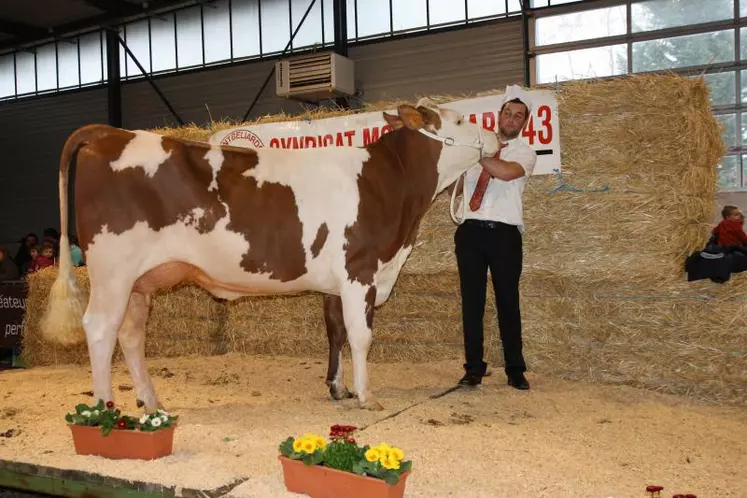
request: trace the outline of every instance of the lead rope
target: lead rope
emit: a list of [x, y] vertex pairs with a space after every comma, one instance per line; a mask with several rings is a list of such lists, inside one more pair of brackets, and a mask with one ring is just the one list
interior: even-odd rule
[[[457, 219], [456, 214], [454, 210], [454, 206], [459, 183], [465, 176], [466, 172], [458, 178], [452, 191], [450, 203], [450, 215], [452, 220], [455, 224], [460, 225], [463, 219]], [[462, 189], [464, 189], [464, 182], [462, 182]]]

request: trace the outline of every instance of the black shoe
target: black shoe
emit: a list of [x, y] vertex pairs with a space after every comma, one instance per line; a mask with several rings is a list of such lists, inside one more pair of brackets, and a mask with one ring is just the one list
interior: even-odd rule
[[508, 382], [507, 380], [508, 385], [520, 390], [528, 390], [530, 387], [528, 382], [523, 373], [513, 374], [508, 376]]
[[474, 387], [481, 384], [481, 376], [474, 374], [467, 373], [459, 380], [458, 384], [465, 386]]

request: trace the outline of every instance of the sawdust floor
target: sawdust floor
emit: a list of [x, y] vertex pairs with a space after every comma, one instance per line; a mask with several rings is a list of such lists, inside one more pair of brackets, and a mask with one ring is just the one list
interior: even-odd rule
[[[334, 422], [366, 427], [358, 436], [359, 442], [377, 444], [382, 441], [402, 447], [415, 464], [408, 482], [406, 497], [642, 497], [648, 483], [664, 485], [664, 496], [686, 492], [702, 497], [747, 497], [747, 408], [706, 406], [683, 398], [660, 395], [624, 386], [593, 385], [528, 374], [532, 389], [526, 393], [509, 388], [500, 369], [477, 391], [458, 390], [436, 399], [429, 397], [452, 387], [461, 374], [459, 361], [422, 364], [371, 364], [372, 385], [386, 411], [372, 412], [358, 410], [354, 400], [335, 403], [329, 399], [324, 382], [326, 362], [293, 358], [260, 358], [231, 354], [218, 357], [150, 360], [149, 364], [157, 389], [167, 408], [182, 417], [175, 436], [174, 455], [153, 462], [117, 461], [76, 455], [63, 417], [77, 403], [92, 400], [84, 392], [91, 390], [89, 369], [82, 367], [62, 367], [0, 372], [0, 458], [56, 467], [89, 471], [122, 478], [200, 489], [215, 489], [240, 477], [249, 479], [229, 492], [229, 497], [299, 497], [284, 490], [281, 469], [276, 457], [280, 440], [309, 431], [325, 435]], [[115, 365], [114, 382], [117, 401], [128, 412], [138, 412], [128, 373], [124, 365]], [[350, 363], [346, 360], [346, 378], [351, 386]]]

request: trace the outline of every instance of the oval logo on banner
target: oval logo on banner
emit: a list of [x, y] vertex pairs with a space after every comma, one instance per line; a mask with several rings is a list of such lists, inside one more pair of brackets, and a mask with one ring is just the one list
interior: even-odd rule
[[248, 130], [242, 129], [234, 130], [227, 134], [220, 142], [221, 145], [229, 145], [260, 148], [264, 147], [262, 140], [254, 133]]

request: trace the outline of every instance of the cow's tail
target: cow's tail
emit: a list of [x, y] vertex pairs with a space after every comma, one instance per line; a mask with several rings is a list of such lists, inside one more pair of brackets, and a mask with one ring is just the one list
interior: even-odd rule
[[87, 300], [80, 287], [72, 261], [69, 237], [68, 206], [68, 190], [69, 170], [76, 160], [78, 152], [91, 139], [96, 125], [78, 129], [67, 139], [62, 152], [59, 171], [60, 229], [58, 274], [50, 290], [45, 311], [40, 323], [41, 332], [44, 339], [66, 345], [73, 345], [83, 342], [85, 335], [82, 322]]

